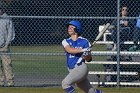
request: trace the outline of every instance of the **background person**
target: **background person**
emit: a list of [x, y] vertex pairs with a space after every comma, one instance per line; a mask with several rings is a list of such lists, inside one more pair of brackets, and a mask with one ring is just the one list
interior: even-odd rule
[[[124, 18], [128, 17], [128, 7], [126, 5], [122, 5], [121, 7], [120, 16], [122, 19], [121, 18], [119, 23], [120, 25], [120, 51], [128, 51], [130, 46], [131, 45], [127, 45], [123, 43], [126, 41], [130, 41], [133, 36], [132, 34], [134, 29], [134, 21], [132, 20], [126, 19]], [[114, 43], [113, 45], [109, 45], [107, 46], [107, 50], [112, 51], [116, 51], [117, 49], [117, 20], [115, 19], [112, 23], [111, 25], [115, 26], [114, 27], [114, 28], [110, 30], [112, 34], [111, 37]], [[115, 65], [104, 65], [105, 69], [105, 71], [115, 71], [117, 70], [117, 66]], [[114, 76], [112, 75], [106, 75], [105, 77], [105, 81], [116, 81], [117, 78], [115, 74]], [[133, 59], [129, 56], [120, 56], [120, 60], [123, 61], [130, 61]], [[117, 57], [115, 56], [107, 56], [107, 60], [110, 61], [117, 61]], [[120, 66], [120, 70], [125, 70], [123, 66], [121, 64]]]
[[[125, 51], [123, 50], [128, 50], [128, 46], [123, 43], [126, 41], [132, 40], [131, 39], [133, 35], [132, 36], [134, 25], [134, 21], [132, 20], [126, 19], [124, 18], [128, 17], [128, 7], [125, 5], [124, 4], [121, 8], [121, 13], [120, 17], [122, 17], [122, 19], [120, 19], [120, 50]], [[111, 49], [115, 51], [116, 50], [117, 38], [117, 20], [114, 20], [112, 24], [112, 26], [113, 24], [115, 28], [112, 30], [112, 37], [114, 44], [113, 49]]]
[[6, 18], [7, 16], [7, 15], [2, 7], [0, 7], [0, 55], [2, 61], [1, 62], [0, 69], [1, 67], [0, 72], [0, 86], [4, 86], [4, 78], [6, 78], [7, 84], [9, 86], [14, 86], [14, 76], [12, 70], [12, 66], [11, 59], [9, 54], [1, 54], [2, 53], [9, 53], [9, 45], [11, 42], [15, 37], [15, 33], [12, 21], [10, 18]]

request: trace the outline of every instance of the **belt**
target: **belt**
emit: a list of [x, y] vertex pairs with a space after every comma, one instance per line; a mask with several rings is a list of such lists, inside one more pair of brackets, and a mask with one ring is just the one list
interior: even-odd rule
[[69, 69], [73, 69], [77, 66], [83, 65], [81, 64], [84, 62], [79, 62], [81, 63], [76, 63], [74, 67], [69, 68]]

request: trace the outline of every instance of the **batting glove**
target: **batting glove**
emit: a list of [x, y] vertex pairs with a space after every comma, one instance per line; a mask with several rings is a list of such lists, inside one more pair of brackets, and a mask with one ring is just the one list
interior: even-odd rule
[[83, 51], [83, 56], [85, 56], [89, 55], [89, 51], [85, 51], [84, 53]]
[[87, 52], [91, 51], [91, 48], [90, 47], [82, 49], [83, 52]]

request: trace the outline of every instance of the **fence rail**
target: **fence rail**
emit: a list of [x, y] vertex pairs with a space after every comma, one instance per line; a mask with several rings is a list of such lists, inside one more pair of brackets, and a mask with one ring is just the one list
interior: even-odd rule
[[[117, 75], [117, 72], [109, 72], [97, 71], [89, 71], [89, 74], [93, 74], [106, 75]], [[120, 72], [120, 75], [138, 75], [138, 72]]]
[[[117, 62], [113, 61], [93, 61], [89, 62], [85, 62], [88, 64], [117, 64]], [[132, 61], [134, 62], [130, 61], [132, 62], [128, 61], [120, 61], [120, 64], [129, 65], [140, 65], [140, 62], [138, 62]]]
[[[65, 55], [65, 53], [57, 52], [59, 53], [55, 52], [53, 53], [47, 52], [49, 53], [45, 52], [47, 53], [0, 53], [2, 54], [6, 54], [19, 55]], [[102, 55], [100, 56], [105, 55], [117, 55], [117, 52], [115, 51], [91, 51], [92, 55]], [[120, 55], [131, 56], [140, 56], [140, 52], [134, 52], [124, 51], [120, 51]]]
[[[117, 17], [98, 17], [88, 16], [90, 17], [86, 16], [88, 17], [80, 16], [8, 16], [6, 17], [15, 18], [38, 18], [43, 19], [41, 18], [46, 19], [117, 19]], [[139, 19], [139, 17], [124, 17], [126, 18], [120, 17], [120, 19]]]
[[[90, 84], [97, 85], [117, 85], [117, 82], [90, 82]], [[140, 86], [140, 83], [138, 82], [120, 82], [120, 85], [131, 86]]]

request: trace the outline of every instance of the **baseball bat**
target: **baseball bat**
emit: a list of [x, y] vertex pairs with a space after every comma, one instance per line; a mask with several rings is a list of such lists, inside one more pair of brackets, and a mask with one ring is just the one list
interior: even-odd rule
[[107, 23], [102, 30], [97, 36], [95, 39], [95, 40], [91, 45], [91, 47], [100, 39], [108, 28], [109, 28], [110, 24], [111, 23]]

